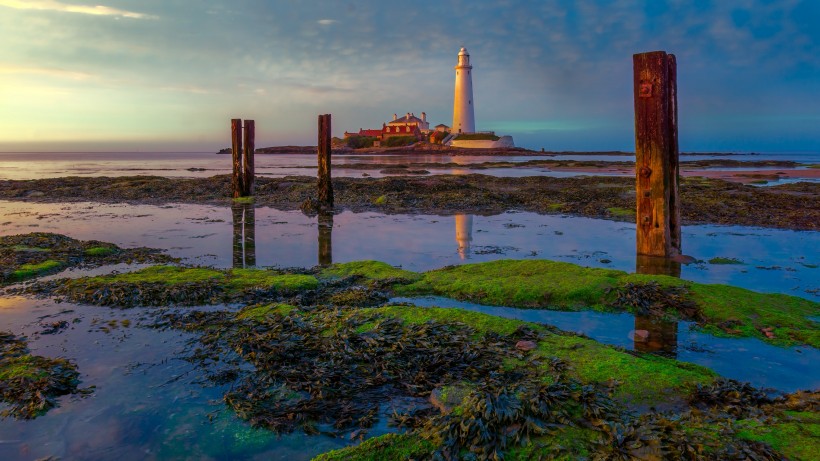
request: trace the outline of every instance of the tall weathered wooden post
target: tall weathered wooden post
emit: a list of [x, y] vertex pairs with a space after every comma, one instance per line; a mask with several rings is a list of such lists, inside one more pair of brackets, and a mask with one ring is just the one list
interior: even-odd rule
[[331, 179], [331, 114], [319, 115], [318, 122], [318, 182], [317, 186], [318, 192], [318, 202], [321, 207], [332, 208], [334, 204], [333, 193]]
[[242, 173], [243, 181], [243, 196], [254, 196], [255, 175], [254, 166], [255, 140], [255, 120], [245, 120], [244, 129], [244, 148], [242, 158], [243, 169]]
[[[233, 166], [231, 180], [232, 196], [235, 198], [252, 196], [254, 192], [254, 182], [255, 122], [252, 120], [245, 120], [245, 125], [243, 130], [243, 124], [241, 119], [231, 119], [232, 148], [232, 164]], [[244, 139], [244, 150], [243, 147], [243, 137]]]
[[669, 257], [679, 255], [681, 251], [678, 181], [679, 168], [678, 163], [677, 99], [676, 64], [675, 56], [662, 51], [637, 54], [633, 55], [636, 156], [637, 225], [637, 254], [642, 255]]
[[242, 119], [232, 119], [231, 122], [232, 148], [232, 166], [233, 164], [231, 180], [232, 194], [234, 198], [241, 197], [244, 189], [242, 178], [243, 174], [242, 167], [242, 156], [243, 152], [242, 147]]

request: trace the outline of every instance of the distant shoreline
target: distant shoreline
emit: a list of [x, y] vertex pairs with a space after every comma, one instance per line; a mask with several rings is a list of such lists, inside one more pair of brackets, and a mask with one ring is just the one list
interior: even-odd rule
[[[361, 155], [365, 154], [374, 155], [382, 154], [387, 155], [406, 154], [437, 155], [506, 156], [527, 156], [592, 155], [619, 156], [635, 156], [635, 152], [614, 151], [544, 151], [521, 148], [472, 149], [427, 144], [420, 147], [413, 146], [405, 147], [377, 148], [373, 147], [369, 148], [353, 149], [346, 147], [334, 147], [331, 153], [339, 155]], [[255, 149], [255, 154], [268, 155], [311, 154], [316, 152], [317, 146], [289, 146], [273, 146]], [[740, 152], [681, 152], [680, 155], [695, 156], [755, 156], [764, 155], [764, 153], [756, 152], [744, 153]], [[223, 148], [215, 153], [227, 155], [231, 153], [231, 148]]]

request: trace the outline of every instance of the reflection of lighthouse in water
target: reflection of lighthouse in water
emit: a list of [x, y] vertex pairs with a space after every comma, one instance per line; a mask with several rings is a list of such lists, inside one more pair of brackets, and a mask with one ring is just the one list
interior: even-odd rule
[[473, 219], [472, 215], [458, 214], [455, 215], [456, 235], [456, 240], [458, 244], [458, 252], [461, 259], [467, 259], [469, 255], [470, 244], [472, 240], [472, 223]]

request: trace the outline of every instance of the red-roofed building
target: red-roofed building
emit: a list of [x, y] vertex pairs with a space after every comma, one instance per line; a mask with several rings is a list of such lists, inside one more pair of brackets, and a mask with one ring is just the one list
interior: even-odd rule
[[383, 129], [360, 129], [358, 133], [354, 133], [344, 132], [344, 139], [347, 139], [353, 136], [373, 137], [377, 138], [381, 138]]

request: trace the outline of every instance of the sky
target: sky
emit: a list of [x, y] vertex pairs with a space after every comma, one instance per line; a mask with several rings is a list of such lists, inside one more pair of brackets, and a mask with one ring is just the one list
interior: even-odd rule
[[317, 114], [332, 113], [333, 134], [380, 127], [395, 114], [427, 112], [431, 124], [452, 124], [454, 72], [459, 47], [466, 46], [472, 58], [476, 128], [514, 136], [517, 145], [534, 149], [583, 151], [612, 150], [634, 151], [632, 54], [660, 49], [676, 55], [678, 64], [679, 135], [681, 151], [820, 151], [820, 0], [612, 0], [608, 1], [418, 0], [411, 2], [314, 0], [0, 0], [0, 151], [210, 151], [230, 145], [230, 118], [255, 119], [258, 146], [316, 144]]

